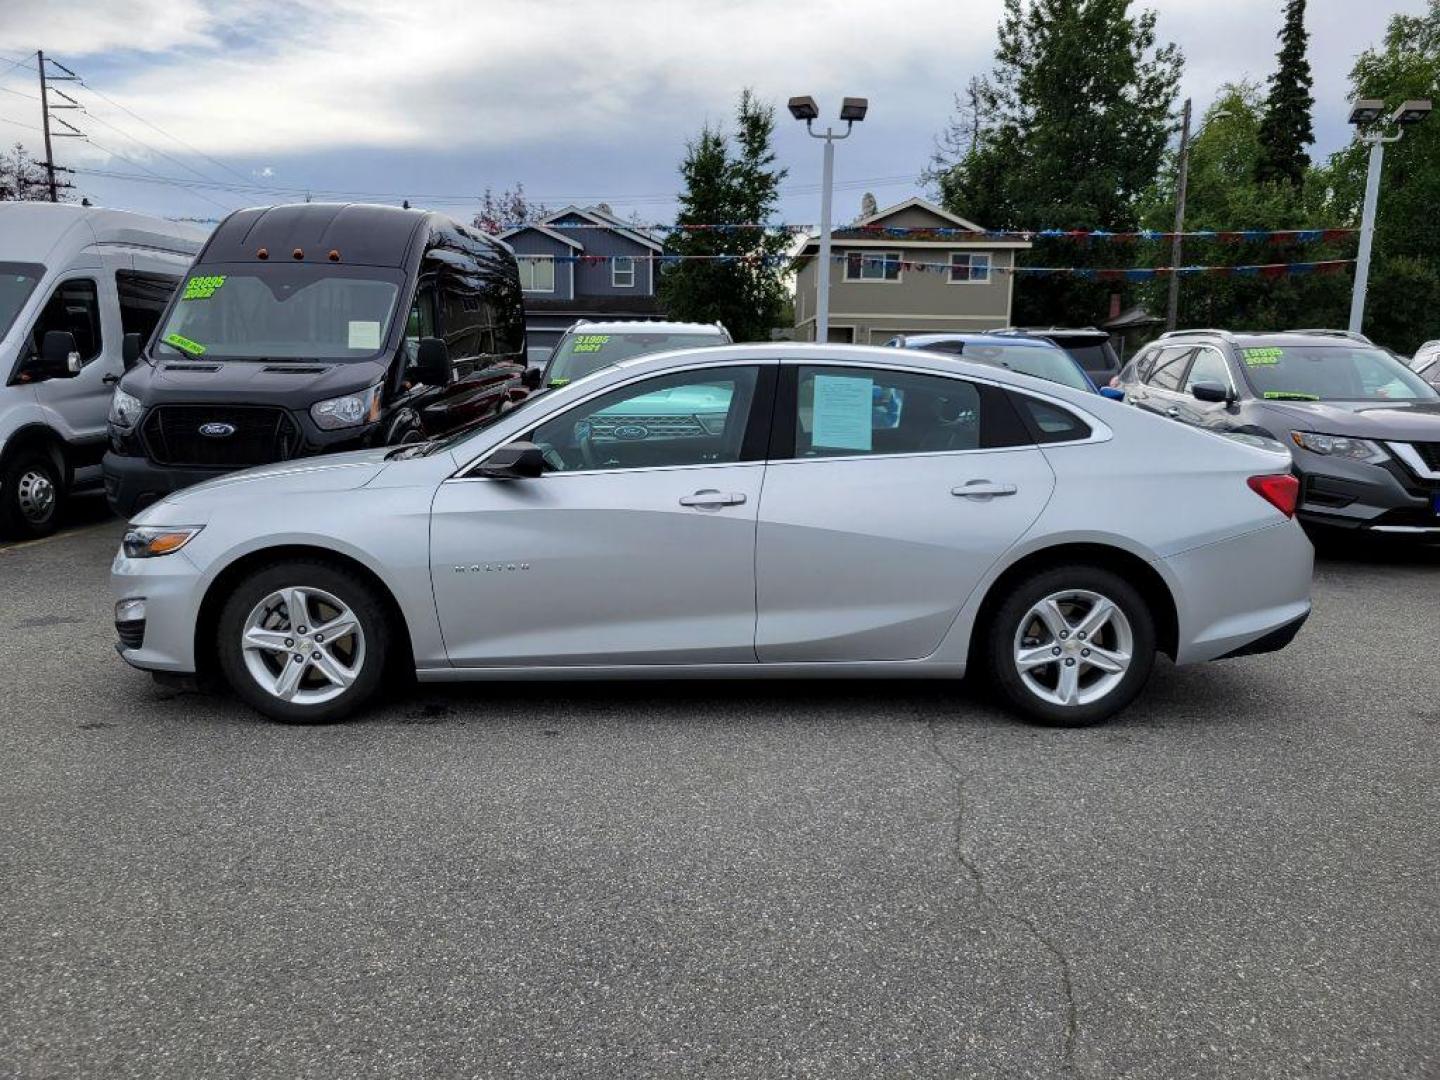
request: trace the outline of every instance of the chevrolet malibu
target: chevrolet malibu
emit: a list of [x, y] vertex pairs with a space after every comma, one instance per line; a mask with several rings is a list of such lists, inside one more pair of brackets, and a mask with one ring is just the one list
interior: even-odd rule
[[270, 718], [316, 723], [348, 716], [394, 681], [664, 677], [956, 677], [977, 669], [1014, 711], [1039, 722], [1076, 726], [1110, 718], [1140, 693], [1160, 652], [1182, 665], [1281, 649], [1308, 615], [1313, 549], [1292, 517], [1298, 488], [1286, 456], [1188, 428], [1079, 390], [959, 359], [893, 349], [818, 345], [742, 345], [647, 355], [536, 395], [491, 426], [430, 443], [349, 453], [226, 476], [170, 495], [133, 520], [112, 568], [120, 656], [164, 681], [217, 680]]

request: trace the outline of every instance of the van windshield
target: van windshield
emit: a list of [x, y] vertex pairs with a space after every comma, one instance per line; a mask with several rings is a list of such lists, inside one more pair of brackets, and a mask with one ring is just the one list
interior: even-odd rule
[[394, 317], [401, 274], [376, 268], [311, 266], [223, 266], [197, 267], [186, 280], [166, 322], [159, 333], [155, 349], [191, 356], [212, 358], [365, 360], [380, 352]]
[[718, 330], [710, 333], [637, 332], [601, 332], [568, 334], [562, 341], [550, 361], [547, 377], [550, 386], [562, 386], [605, 368], [640, 355], [678, 349], [727, 344], [727, 340]]
[[44, 267], [40, 265], [0, 262], [0, 338], [5, 336], [44, 273]]

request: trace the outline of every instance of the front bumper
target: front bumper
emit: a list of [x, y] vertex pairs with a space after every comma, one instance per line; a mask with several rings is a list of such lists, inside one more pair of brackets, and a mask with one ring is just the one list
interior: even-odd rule
[[1392, 535], [1429, 536], [1440, 538], [1440, 481], [1414, 477], [1398, 461], [1379, 464], [1336, 462], [1307, 454], [1303, 463], [1297, 453], [1296, 473], [1303, 486], [1297, 515], [1305, 525]]
[[158, 465], [143, 457], [123, 456], [108, 450], [102, 461], [102, 468], [106, 498], [113, 512], [127, 519], [174, 491], [223, 475], [230, 470], [207, 468], [188, 468]]
[[124, 625], [117, 623], [117, 651], [129, 665], [146, 671], [189, 674], [196, 672], [194, 636], [204, 589], [201, 572], [183, 550], [156, 558], [128, 559], [122, 551], [117, 554], [111, 568], [112, 597], [116, 602], [144, 598], [145, 616], [143, 621], [133, 620]]

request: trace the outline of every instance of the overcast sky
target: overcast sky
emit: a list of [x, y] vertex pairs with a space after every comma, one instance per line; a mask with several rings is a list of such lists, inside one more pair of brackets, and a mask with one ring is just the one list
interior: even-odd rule
[[[550, 205], [607, 200], [618, 213], [669, 220], [684, 143], [707, 120], [725, 122], [745, 84], [781, 106], [776, 152], [789, 171], [781, 215], [794, 223], [817, 220], [820, 149], [782, 109], [788, 95], [812, 93], [830, 115], [846, 93], [870, 98], [870, 116], [837, 151], [836, 217], [852, 216], [865, 189], [885, 205], [910, 196], [959, 87], [990, 67], [1001, 0], [494, 0], [0, 0], [0, 139], [42, 150], [33, 49], [42, 48], [80, 75], [86, 85], [61, 84], [86, 110], [61, 112], [90, 138], [56, 140], [56, 161], [79, 169], [153, 176], [144, 183], [81, 172], [72, 178], [95, 202], [175, 216], [214, 217], [241, 206], [293, 200], [295, 191], [346, 192], [375, 201], [410, 200], [465, 216], [479, 190], [523, 182], [529, 195]], [[1180, 45], [1187, 59], [1182, 89], [1202, 111], [1224, 81], [1265, 77], [1273, 67], [1284, 0], [1141, 0], [1159, 12], [1159, 35]], [[1380, 38], [1391, 14], [1421, 12], [1425, 0], [1310, 0], [1307, 19], [1315, 84], [1317, 157], [1346, 141], [1347, 76], [1355, 54]], [[270, 186], [271, 192], [173, 186], [152, 181], [156, 177]]]

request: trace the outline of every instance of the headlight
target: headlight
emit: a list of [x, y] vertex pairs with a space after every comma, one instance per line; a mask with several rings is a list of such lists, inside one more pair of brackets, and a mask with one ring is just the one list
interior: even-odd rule
[[1293, 431], [1290, 436], [1296, 445], [1314, 453], [1353, 461], [1369, 463], [1382, 463], [1388, 460], [1388, 455], [1376, 443], [1365, 439], [1297, 431]]
[[321, 401], [311, 406], [310, 413], [316, 424], [323, 429], [335, 429], [353, 426], [378, 419], [380, 409], [381, 387], [377, 384], [358, 393]]
[[127, 558], [151, 558], [170, 554], [180, 550], [202, 530], [202, 526], [186, 527], [182, 526], [160, 527], [143, 526], [132, 528], [125, 533], [122, 542], [122, 550]]
[[117, 386], [113, 394], [108, 415], [109, 423], [121, 428], [132, 429], [138, 422], [143, 411], [143, 406], [140, 400]]

